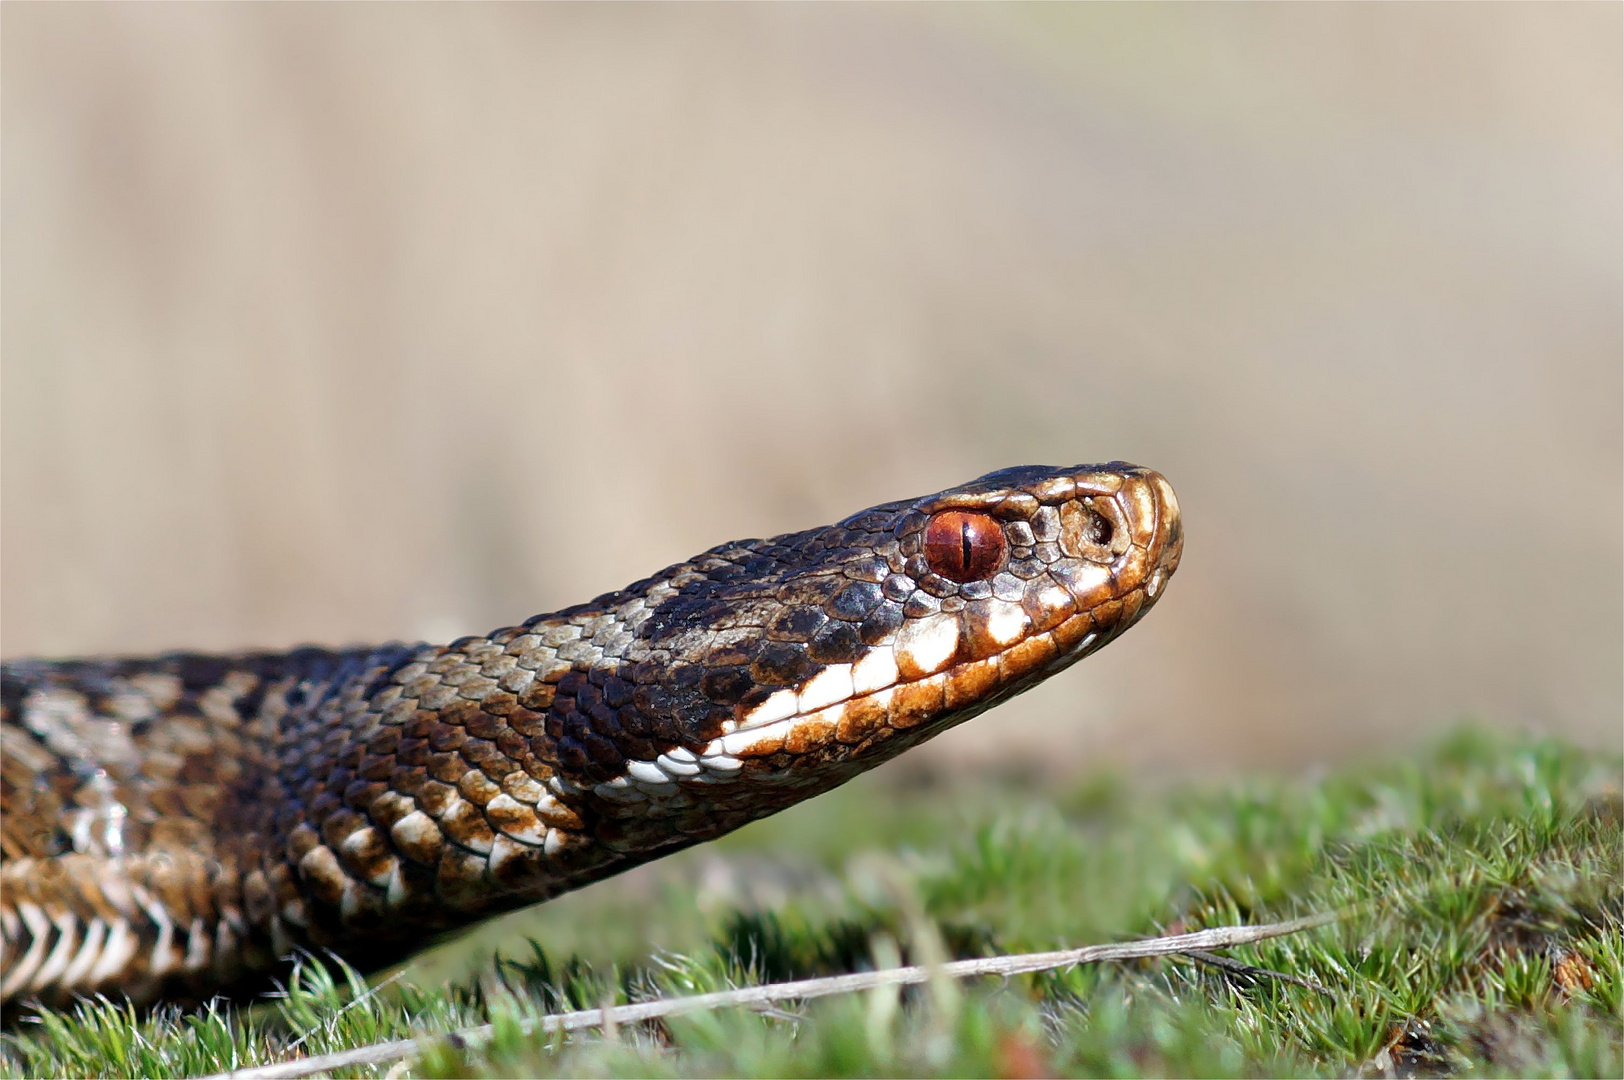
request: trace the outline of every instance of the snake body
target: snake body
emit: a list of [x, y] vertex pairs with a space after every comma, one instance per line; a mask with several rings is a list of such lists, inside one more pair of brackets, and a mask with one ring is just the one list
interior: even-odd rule
[[77, 994], [116, 993], [136, 1002], [196, 1000], [264, 980], [298, 947], [331, 950], [366, 971], [401, 959], [439, 932], [567, 891], [723, 833], [831, 788], [1048, 677], [1117, 636], [1150, 608], [1178, 563], [1183, 534], [1172, 489], [1153, 471], [1115, 462], [1100, 466], [1010, 468], [924, 498], [878, 505], [830, 526], [767, 539], [730, 542], [591, 602], [448, 645], [4, 663], [0, 759], [0, 1001], [58, 1003]]

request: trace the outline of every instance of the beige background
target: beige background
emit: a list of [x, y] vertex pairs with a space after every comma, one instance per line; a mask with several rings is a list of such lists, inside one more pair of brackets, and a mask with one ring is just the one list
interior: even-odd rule
[[1616, 5], [965, 7], [7, 5], [3, 9], [3, 258], [3, 649], [6, 656], [327, 643], [482, 631], [609, 590], [719, 541], [820, 524], [878, 500], [929, 491], [1008, 464], [1130, 458], [1168, 473], [1188, 514], [1187, 560], [1153, 617], [1097, 659], [921, 752], [960, 761], [1293, 764], [1408, 743], [1466, 714], [1617, 745], [1621, 712], [1621, 9]]

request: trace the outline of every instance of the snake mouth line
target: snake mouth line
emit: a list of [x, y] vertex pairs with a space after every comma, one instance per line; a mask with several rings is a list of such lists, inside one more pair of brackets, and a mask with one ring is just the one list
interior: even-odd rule
[[[737, 771], [732, 759], [762, 758], [784, 751], [800, 755], [833, 740], [856, 746], [879, 727], [906, 730], [933, 719], [935, 715], [970, 703], [985, 695], [991, 687], [1011, 684], [1032, 673], [1033, 666], [1043, 665], [1043, 654], [1050, 653], [1049, 663], [1078, 660], [1106, 640], [1098, 631], [1088, 631], [1069, 646], [1062, 645], [1072, 628], [1065, 623], [1051, 631], [1028, 638], [1018, 647], [926, 677], [903, 681], [815, 710], [797, 713], [785, 719], [744, 726], [711, 742], [698, 757], [706, 768]], [[871, 714], [879, 717], [877, 722], [864, 724], [862, 718]], [[1086, 615], [1071, 620], [1087, 626]]]

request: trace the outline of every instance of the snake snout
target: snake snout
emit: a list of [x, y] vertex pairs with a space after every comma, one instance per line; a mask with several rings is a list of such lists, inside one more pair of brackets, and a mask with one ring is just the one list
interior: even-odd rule
[[1062, 547], [1067, 553], [1081, 556], [1085, 561], [1109, 563], [1113, 596], [1124, 597], [1139, 592], [1146, 603], [1154, 602], [1177, 567], [1182, 553], [1183, 532], [1178, 502], [1170, 483], [1157, 471], [1124, 462], [1082, 468], [1072, 477], [1079, 498], [1071, 515], [1079, 520], [1090, 519], [1096, 528], [1061, 537]]
[[1141, 467], [1128, 467], [1123, 470], [1121, 486], [1114, 501], [1121, 511], [1134, 547], [1145, 552], [1142, 586], [1147, 601], [1155, 601], [1178, 566], [1182, 554], [1183, 530], [1178, 501], [1170, 483], [1157, 471]]

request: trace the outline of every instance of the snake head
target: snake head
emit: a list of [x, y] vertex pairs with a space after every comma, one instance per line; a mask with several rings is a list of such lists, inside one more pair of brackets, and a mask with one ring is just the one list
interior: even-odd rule
[[652, 579], [658, 584], [612, 598], [632, 634], [615, 666], [624, 710], [607, 718], [609, 683], [597, 694], [587, 673], [569, 688], [586, 694], [562, 706], [578, 718], [556, 743], [570, 779], [607, 824], [603, 838], [631, 848], [651, 840], [669, 815], [683, 819], [683, 833], [714, 834], [817, 793], [1007, 699], [1102, 647], [1138, 620], [1157, 601], [1181, 557], [1182, 531], [1176, 499], [1166, 479], [1149, 469], [1114, 461], [1104, 465], [1012, 468], [912, 501], [883, 504], [821, 529], [719, 547]]

